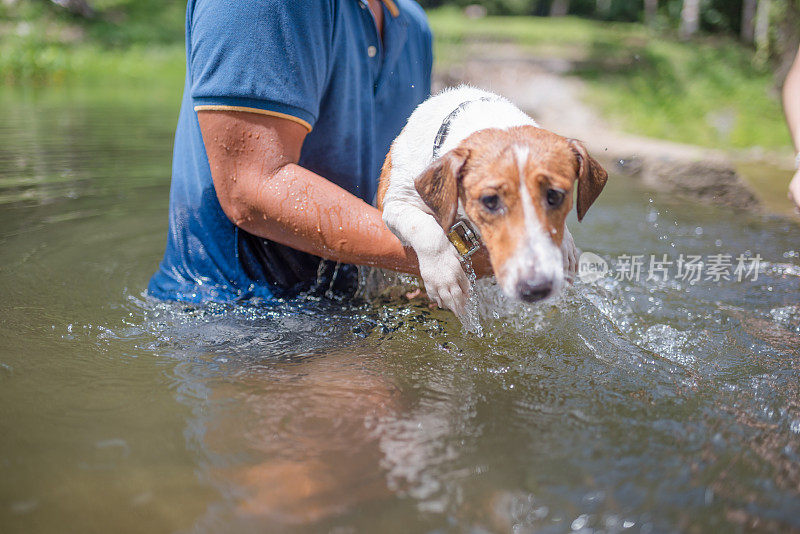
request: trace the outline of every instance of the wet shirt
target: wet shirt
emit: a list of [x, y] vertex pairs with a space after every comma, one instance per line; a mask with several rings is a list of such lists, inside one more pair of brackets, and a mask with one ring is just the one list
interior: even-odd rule
[[174, 145], [169, 211], [169, 230], [164, 258], [148, 287], [148, 293], [159, 299], [199, 302], [281, 297], [308, 290], [335, 270], [333, 266], [313, 256], [253, 235], [233, 225], [222, 210], [216, 195], [197, 117], [199, 110], [236, 110], [273, 115], [297, 122], [309, 129], [298, 163], [372, 204], [383, 159], [414, 108], [429, 95], [432, 61], [431, 36], [423, 10], [412, 0], [383, 0], [384, 20], [382, 40], [366, 0], [312, 0], [289, 2], [282, 0], [189, 0], [186, 21], [186, 82]]

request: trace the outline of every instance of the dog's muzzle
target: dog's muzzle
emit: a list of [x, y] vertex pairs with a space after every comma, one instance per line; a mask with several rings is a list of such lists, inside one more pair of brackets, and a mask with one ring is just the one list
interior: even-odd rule
[[518, 296], [523, 302], [532, 303], [542, 300], [548, 297], [552, 294], [554, 285], [552, 281], [536, 282], [525, 280], [517, 283], [515, 289]]

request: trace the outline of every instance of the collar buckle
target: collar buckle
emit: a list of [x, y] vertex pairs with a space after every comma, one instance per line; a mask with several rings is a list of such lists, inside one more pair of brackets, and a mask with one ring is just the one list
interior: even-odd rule
[[463, 259], [467, 259], [481, 248], [481, 241], [474, 231], [469, 227], [465, 221], [459, 220], [452, 226], [447, 234], [447, 238], [454, 246]]

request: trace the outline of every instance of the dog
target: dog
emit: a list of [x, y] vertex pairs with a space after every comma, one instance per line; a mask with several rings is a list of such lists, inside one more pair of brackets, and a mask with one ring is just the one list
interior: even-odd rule
[[447, 307], [458, 315], [463, 315], [471, 286], [461, 262], [485, 245], [494, 274], [505, 295], [517, 301], [534, 302], [557, 295], [565, 283], [565, 273], [577, 270], [577, 250], [565, 223], [575, 191], [577, 216], [580, 222], [606, 185], [608, 174], [579, 141], [563, 137], [539, 127], [535, 121], [503, 97], [474, 87], [460, 86], [439, 92], [418, 106], [390, 148], [381, 171], [377, 200], [385, 225], [418, 256], [421, 277], [428, 296], [441, 307]]

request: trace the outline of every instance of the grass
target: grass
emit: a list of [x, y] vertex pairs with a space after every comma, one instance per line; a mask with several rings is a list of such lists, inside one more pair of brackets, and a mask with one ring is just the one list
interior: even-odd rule
[[513, 43], [540, 57], [555, 57], [570, 60], [574, 66], [572, 74], [583, 79], [588, 89], [586, 96], [615, 126], [627, 132], [709, 147], [783, 149], [791, 144], [772, 75], [769, 70], [755, 66], [753, 51], [728, 38], [704, 37], [687, 42], [678, 41], [673, 34], [653, 31], [642, 24], [628, 23], [606, 23], [576, 18], [490, 17], [469, 21], [457, 10], [441, 9], [430, 12], [430, 21], [436, 36], [436, 57], [439, 68], [463, 59], [465, 45], [490, 46], [494, 43]]
[[[487, 47], [500, 43], [512, 43], [537, 56], [569, 59], [575, 67], [572, 74], [585, 80], [588, 90], [586, 96], [614, 125], [627, 132], [711, 147], [740, 148], [758, 146], [775, 150], [789, 146], [789, 138], [770, 71], [754, 66], [753, 52], [731, 39], [706, 37], [682, 43], [669, 33], [655, 32], [640, 24], [599, 22], [576, 18], [492, 17], [469, 21], [458, 10], [444, 8], [430, 11], [429, 18], [436, 38], [434, 46], [438, 69], [459, 61], [476, 46]], [[184, 74], [184, 0], [92, 0], [98, 16], [87, 21], [69, 15], [45, 0], [19, 0], [10, 4], [0, 0], [0, 83], [20, 87], [75, 83], [110, 87], [147, 86], [149, 91], [179, 94]]]

